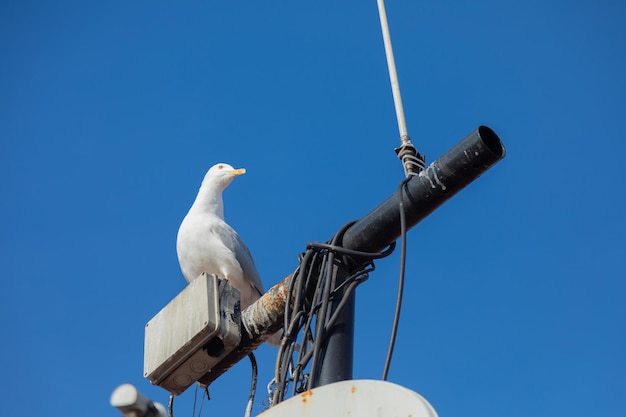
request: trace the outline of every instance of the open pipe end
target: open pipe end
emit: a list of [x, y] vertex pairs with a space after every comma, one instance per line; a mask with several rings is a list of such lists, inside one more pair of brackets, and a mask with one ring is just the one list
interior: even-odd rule
[[489, 150], [495, 155], [499, 158], [503, 158], [505, 156], [506, 152], [503, 144], [495, 132], [490, 128], [486, 126], [478, 126], [478, 133], [482, 141]]

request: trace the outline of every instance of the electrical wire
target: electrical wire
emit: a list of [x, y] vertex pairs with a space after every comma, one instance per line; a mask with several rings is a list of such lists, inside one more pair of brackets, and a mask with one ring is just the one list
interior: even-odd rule
[[[355, 222], [351, 222], [342, 227], [328, 243], [312, 242], [308, 244], [304, 253], [299, 256], [300, 263], [291, 280], [286, 302], [284, 329], [285, 333], [277, 357], [274, 380], [269, 385], [271, 405], [275, 405], [284, 399], [288, 394], [292, 396], [314, 387], [320, 375], [323, 356], [322, 347], [332, 333], [332, 329], [353, 294], [356, 287], [368, 278], [368, 274], [374, 270], [373, 260], [382, 258], [389, 255], [395, 247], [395, 242], [382, 252], [371, 253], [346, 249], [341, 246], [343, 234]], [[345, 279], [341, 279], [338, 275], [342, 271], [350, 271]]]
[[199, 414], [198, 415], [200, 416], [202, 412], [204, 401], [205, 396], [208, 402], [211, 399], [209, 394], [208, 385], [204, 390], [204, 394], [202, 398], [202, 400], [200, 404]]
[[174, 395], [172, 394], [170, 394], [168, 404], [168, 415], [169, 417], [173, 417], [173, 413]]
[[257, 362], [255, 356], [251, 351], [248, 355], [250, 360], [252, 369], [252, 376], [251, 387], [248, 401], [244, 417], [250, 417], [251, 415], [254, 400], [256, 391], [258, 372]]
[[195, 417], [195, 413], [197, 401], [197, 395], [199, 387], [199, 386], [200, 385], [196, 384], [194, 392], [194, 399], [192, 411], [192, 416]]
[[405, 277], [406, 255], [406, 216], [403, 199], [404, 193], [404, 189], [410, 178], [410, 176], [401, 181], [398, 188], [401, 232], [400, 264], [397, 295], [393, 321], [389, 345], [384, 365], [382, 377], [383, 382], [387, 380], [396, 340], [400, 317], [403, 295]]
[[401, 242], [400, 265], [396, 302], [389, 344], [383, 370], [382, 379], [387, 380], [389, 369], [393, 354], [399, 324], [403, 295], [405, 277], [406, 255], [406, 217], [403, 200], [405, 186], [411, 177], [419, 174], [425, 167], [425, 158], [419, 154], [413, 145], [408, 134], [395, 62], [385, 7], [384, 0], [377, 0], [378, 9], [390, 79], [398, 126], [401, 146], [396, 148], [396, 152], [402, 163], [406, 178], [398, 186], [401, 233]]
[[[204, 388], [201, 399], [200, 406], [198, 412], [198, 417], [202, 416], [201, 415], [204, 403], [204, 399], [210, 400], [210, 394], [209, 396], [208, 386]], [[192, 411], [192, 416], [195, 417], [196, 413], [195, 414], [197, 403], [197, 399], [198, 391], [200, 386], [201, 385], [197, 384], [196, 385], [194, 393], [194, 399]]]

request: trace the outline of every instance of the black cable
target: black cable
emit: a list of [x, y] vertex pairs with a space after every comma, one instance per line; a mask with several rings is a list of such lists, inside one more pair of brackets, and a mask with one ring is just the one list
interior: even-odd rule
[[[306, 251], [298, 257], [299, 264], [290, 282], [286, 302], [284, 322], [285, 335], [280, 346], [276, 361], [275, 376], [270, 386], [271, 405], [275, 405], [284, 399], [288, 391], [293, 396], [314, 386], [319, 374], [324, 353], [321, 347], [331, 333], [332, 328], [358, 285], [367, 280], [369, 272], [374, 270], [373, 260], [387, 256], [395, 249], [395, 242], [384, 251], [371, 253], [347, 249], [340, 246], [344, 233], [355, 222], [351, 222], [343, 226], [328, 243], [312, 242], [306, 246]], [[337, 283], [339, 270], [350, 271], [351, 275]]]
[[[210, 396], [209, 394], [208, 387], [205, 387], [203, 392], [201, 398], [200, 406], [198, 412], [198, 417], [200, 417], [202, 412], [205, 397], [206, 395], [207, 400], [210, 400]], [[192, 416], [195, 417], [195, 413], [197, 404], [197, 397], [199, 386], [197, 383], [195, 388], [194, 395], [194, 399], [192, 411]]]
[[[325, 332], [332, 328], [337, 320], [338, 320], [343, 309], [349, 300], [351, 295], [354, 291], [358, 285], [365, 281], [366, 278], [358, 280], [353, 278], [352, 281], [345, 289], [341, 299], [337, 305], [336, 304], [335, 310], [330, 318], [327, 322], [325, 326]], [[347, 281], [345, 281], [336, 289], [342, 288]], [[325, 336], [322, 340], [322, 342], [325, 340]]]
[[[270, 405], [276, 404], [283, 399], [287, 383], [300, 380], [300, 374], [304, 367], [300, 365], [294, 365], [293, 360], [294, 349], [297, 336], [303, 328], [307, 328], [310, 323], [307, 319], [308, 306], [306, 296], [311, 282], [317, 282], [312, 278], [316, 270], [318, 253], [308, 249], [304, 254], [299, 257], [300, 265], [293, 274], [293, 278], [290, 282], [289, 291], [287, 297], [285, 311], [285, 335], [282, 341], [277, 358], [273, 383], [274, 391], [270, 395]], [[308, 346], [309, 342], [308, 331], [303, 337], [302, 346]], [[287, 374], [290, 370], [293, 374], [292, 378], [287, 378]], [[292, 296], [295, 292], [295, 301], [291, 302]]]
[[172, 394], [171, 393], [169, 397], [168, 408], [168, 413], [169, 417], [173, 417], [173, 411], [174, 395]]
[[349, 249], [331, 244], [322, 243], [318, 242], [312, 242], [307, 245], [307, 248], [315, 248], [326, 249], [333, 252], [336, 252], [355, 257], [365, 257], [369, 259], [378, 259], [383, 258], [387, 256], [392, 253], [395, 247], [395, 241], [384, 251], [380, 252], [365, 252]]
[[248, 401], [244, 417], [250, 417], [251, 415], [254, 400], [256, 391], [258, 373], [258, 369], [256, 359], [252, 352], [248, 354], [250, 360], [252, 368], [252, 379], [250, 392]]
[[205, 387], [204, 391], [200, 405], [198, 416], [200, 417], [202, 412], [205, 396], [208, 401], [210, 401], [210, 397], [208, 389], [208, 387]]
[[326, 276], [324, 280], [324, 287], [321, 294], [321, 305], [316, 318], [316, 338], [320, 339], [318, 343], [314, 343], [313, 348], [313, 353], [311, 367], [311, 383], [314, 387], [317, 382], [319, 362], [320, 358], [321, 340], [325, 339], [325, 320], [329, 305], [332, 279], [328, 279], [333, 275], [334, 253], [329, 251], [328, 257], [325, 261], [325, 272]]
[[199, 386], [200, 385], [196, 384], [194, 392], [194, 399], [192, 411], [192, 417], [195, 417], [195, 413], [197, 401], [197, 397]]
[[399, 183], [399, 205], [400, 215], [401, 235], [400, 266], [397, 295], [391, 334], [387, 354], [385, 361], [382, 377], [383, 382], [387, 380], [390, 365], [395, 345], [400, 316], [403, 294], [405, 275], [406, 253], [406, 217], [403, 200], [403, 196], [404, 188], [411, 177], [408, 177]]

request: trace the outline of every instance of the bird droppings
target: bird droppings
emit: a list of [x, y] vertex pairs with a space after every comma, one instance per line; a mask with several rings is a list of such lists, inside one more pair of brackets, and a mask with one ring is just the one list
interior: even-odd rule
[[[447, 187], [445, 185], [440, 179], [437, 174], [437, 172], [432, 163], [426, 170], [420, 172], [419, 175], [421, 177], [425, 177], [428, 181], [430, 183], [430, 187], [434, 189], [438, 186], [440, 187], [442, 191], [446, 191]], [[432, 172], [432, 178], [431, 174]]]
[[439, 179], [435, 170], [433, 170], [433, 175], [437, 183], [441, 188], [443, 192], [444, 190], [445, 192], [446, 188], [445, 184]]

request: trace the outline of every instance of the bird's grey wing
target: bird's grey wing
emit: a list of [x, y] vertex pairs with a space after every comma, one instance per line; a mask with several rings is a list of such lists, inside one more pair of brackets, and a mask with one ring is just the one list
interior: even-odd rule
[[263, 285], [260, 276], [253, 259], [251, 254], [248, 248], [237, 234], [237, 238], [238, 248], [236, 253], [237, 255], [237, 260], [239, 261], [245, 276], [248, 278], [261, 295], [264, 293]]
[[264, 293], [263, 287], [260, 276], [257, 269], [251, 254], [248, 248], [241, 238], [234, 229], [227, 224], [223, 222], [223, 229], [219, 231], [225, 244], [232, 250], [234, 251], [236, 258], [242, 269], [245, 278], [249, 280], [252, 285], [258, 290], [261, 295]]

